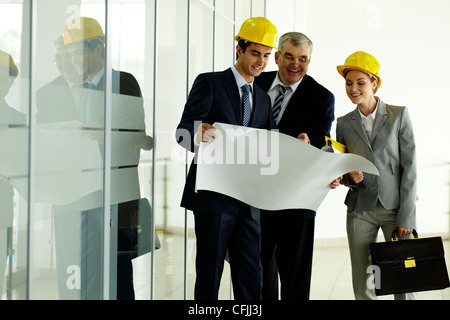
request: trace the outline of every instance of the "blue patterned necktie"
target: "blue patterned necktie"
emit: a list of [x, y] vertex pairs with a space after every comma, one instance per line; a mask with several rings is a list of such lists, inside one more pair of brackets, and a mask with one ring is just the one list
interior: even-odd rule
[[275, 121], [276, 123], [281, 109], [281, 107], [285, 93], [286, 91], [292, 89], [288, 86], [279, 85], [279, 94], [276, 98], [273, 105], [272, 110], [272, 114]]
[[249, 94], [251, 92], [251, 88], [250, 85], [246, 84], [241, 87], [242, 91], [242, 95], [243, 113], [243, 125], [246, 126], [249, 124], [251, 115], [251, 108]]

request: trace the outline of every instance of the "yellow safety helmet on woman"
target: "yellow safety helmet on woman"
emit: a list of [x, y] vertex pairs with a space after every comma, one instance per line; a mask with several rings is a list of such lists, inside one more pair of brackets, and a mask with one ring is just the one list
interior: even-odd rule
[[344, 65], [337, 66], [337, 70], [341, 76], [345, 77], [346, 72], [350, 70], [358, 70], [367, 73], [376, 77], [378, 81], [376, 91], [380, 87], [381, 83], [381, 79], [379, 75], [380, 65], [376, 58], [370, 54], [362, 51], [357, 51], [347, 57]]
[[239, 33], [236, 35], [235, 40], [238, 41], [242, 39], [255, 43], [270, 47], [277, 49], [277, 44], [278, 36], [276, 27], [267, 19], [263, 17], [252, 17], [245, 20], [240, 29]]

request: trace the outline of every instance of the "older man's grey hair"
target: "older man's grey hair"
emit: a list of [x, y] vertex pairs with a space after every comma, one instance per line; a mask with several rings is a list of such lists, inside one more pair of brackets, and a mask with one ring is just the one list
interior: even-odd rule
[[309, 44], [310, 46], [310, 55], [312, 54], [313, 44], [311, 40], [304, 34], [299, 32], [289, 32], [284, 34], [279, 38], [278, 47], [282, 52], [285, 43], [289, 41], [293, 43], [296, 46], [300, 46], [305, 44]]

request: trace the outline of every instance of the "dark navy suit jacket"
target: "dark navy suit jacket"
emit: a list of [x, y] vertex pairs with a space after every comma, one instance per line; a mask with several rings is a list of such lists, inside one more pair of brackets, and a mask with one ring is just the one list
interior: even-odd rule
[[[178, 143], [191, 152], [197, 152], [193, 139], [199, 122], [208, 123], [212, 125], [216, 122], [238, 125], [243, 125], [241, 100], [238, 87], [231, 68], [224, 71], [200, 74], [196, 79], [189, 94], [181, 120], [177, 128], [176, 138]], [[217, 214], [230, 206], [243, 206], [242, 202], [221, 194], [209, 191], [201, 191], [195, 192], [196, 168], [195, 157], [188, 174], [182, 199], [181, 206], [196, 212]], [[273, 129], [274, 123], [271, 114], [271, 106], [270, 97], [254, 83], [253, 88], [253, 109], [249, 127], [264, 129]]]
[[[305, 75], [290, 100], [280, 120], [278, 127], [280, 132], [297, 138], [299, 134], [303, 132], [307, 133], [311, 143], [315, 147], [320, 148], [325, 145], [325, 135], [330, 136], [331, 125], [334, 120], [334, 95], [328, 90], [317, 82], [309, 75]], [[255, 83], [267, 92], [270, 88], [277, 74], [277, 70], [270, 72], [263, 72], [259, 77], [255, 78]]]

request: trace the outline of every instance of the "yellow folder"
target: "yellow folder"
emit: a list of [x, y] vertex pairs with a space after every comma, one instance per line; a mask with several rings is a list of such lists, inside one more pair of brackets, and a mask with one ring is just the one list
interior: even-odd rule
[[326, 145], [329, 146], [333, 146], [334, 148], [342, 153], [346, 153], [347, 151], [347, 147], [344, 145], [334, 140], [327, 136], [325, 136]]

